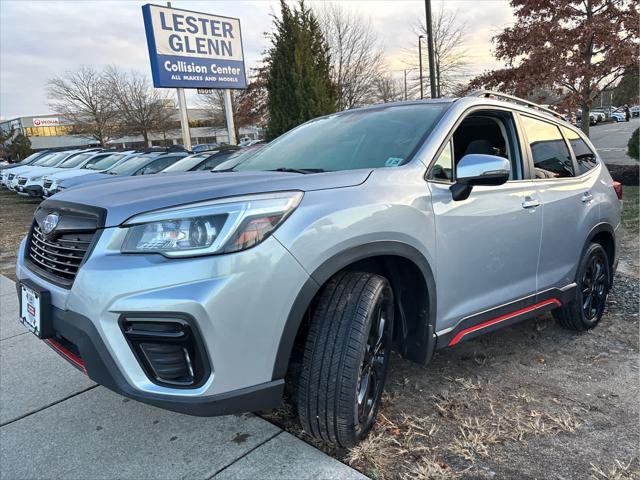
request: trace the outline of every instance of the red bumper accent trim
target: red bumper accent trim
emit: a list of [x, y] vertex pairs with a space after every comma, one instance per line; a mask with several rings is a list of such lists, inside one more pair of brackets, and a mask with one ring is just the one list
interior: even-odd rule
[[558, 306], [562, 305], [560, 301], [554, 298], [540, 302], [534, 305], [524, 308], [512, 312], [467, 328], [462, 330], [453, 338], [449, 344], [450, 347], [456, 344], [466, 335], [470, 333], [507, 320], [512, 318], [535, 310], [548, 305], [554, 304]]
[[45, 339], [45, 342], [63, 357], [71, 363], [82, 372], [86, 375], [88, 375], [84, 362], [81, 358], [66, 348], [56, 341], [52, 339]]

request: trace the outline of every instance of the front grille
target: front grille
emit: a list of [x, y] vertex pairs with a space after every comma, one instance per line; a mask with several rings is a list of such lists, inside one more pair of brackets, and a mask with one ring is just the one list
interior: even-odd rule
[[40, 229], [38, 225], [34, 222], [29, 244], [28, 249], [29, 258], [36, 266], [65, 281], [72, 281], [75, 277], [80, 266], [89, 248], [95, 232], [87, 233], [70, 233], [64, 234], [54, 239], [47, 239]]
[[18, 181], [18, 185], [25, 185], [27, 182], [27, 178], [21, 177], [19, 177]]
[[52, 186], [53, 182], [52, 180], [46, 179], [43, 184], [44, 188], [48, 189]]

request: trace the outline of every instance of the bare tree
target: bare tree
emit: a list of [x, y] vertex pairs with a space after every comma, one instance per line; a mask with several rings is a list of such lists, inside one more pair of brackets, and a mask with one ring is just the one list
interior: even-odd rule
[[401, 79], [395, 78], [389, 74], [383, 74], [374, 79], [373, 86], [374, 99], [379, 102], [385, 103], [389, 102], [400, 101], [404, 99], [404, 91]]
[[[226, 128], [226, 123], [224, 99], [224, 90], [219, 89], [210, 94], [198, 95], [198, 105], [207, 111], [213, 123], [213, 126], [217, 128]], [[236, 139], [239, 139], [239, 128], [242, 126], [237, 119], [237, 115], [238, 107], [242, 93], [242, 90], [231, 90], [231, 105], [234, 118], [234, 123]]]
[[[449, 94], [459, 90], [461, 85], [466, 83], [468, 59], [467, 51], [464, 46], [467, 25], [459, 21], [458, 11], [445, 10], [443, 3], [433, 19], [433, 31], [436, 81], [436, 89], [438, 98], [444, 93]], [[419, 63], [417, 42], [420, 35], [426, 38], [427, 32], [425, 23], [418, 23], [413, 26], [413, 31], [415, 35], [415, 44], [405, 50], [407, 57], [405, 61], [415, 73], [411, 79], [411, 92], [414, 96], [420, 89], [419, 78]], [[425, 86], [429, 81], [428, 54], [425, 41], [422, 50], [423, 75]]]
[[333, 80], [338, 89], [338, 110], [344, 110], [371, 103], [374, 99], [375, 83], [377, 78], [383, 73], [384, 51], [372, 27], [370, 19], [366, 19], [349, 11], [341, 5], [334, 3], [328, 3], [314, 9], [320, 21], [324, 37], [328, 43], [331, 59]]
[[111, 139], [119, 135], [121, 126], [118, 120], [119, 113], [113, 99], [109, 94], [108, 83], [105, 73], [88, 66], [83, 66], [77, 71], [69, 71], [62, 75], [51, 79], [47, 84], [50, 107], [74, 125], [73, 133], [94, 139], [103, 147]]
[[160, 124], [164, 124], [175, 113], [168, 106], [171, 102], [167, 91], [152, 87], [146, 76], [134, 71], [126, 73], [111, 65], [105, 72], [110, 95], [121, 116], [121, 123], [127, 134], [139, 135], [143, 137], [145, 145], [149, 145], [149, 133], [160, 130]]

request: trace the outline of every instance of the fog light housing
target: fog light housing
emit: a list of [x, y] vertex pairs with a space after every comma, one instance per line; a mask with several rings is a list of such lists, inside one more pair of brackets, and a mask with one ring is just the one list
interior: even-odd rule
[[142, 368], [153, 383], [172, 388], [197, 388], [203, 384], [210, 375], [211, 370], [205, 348], [194, 321], [191, 317], [184, 315], [148, 314], [131, 313], [122, 315], [119, 322], [122, 331], [128, 343]]

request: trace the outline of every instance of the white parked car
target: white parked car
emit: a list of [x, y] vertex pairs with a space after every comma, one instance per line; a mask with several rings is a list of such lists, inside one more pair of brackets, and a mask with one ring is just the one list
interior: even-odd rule
[[[31, 189], [27, 190], [27, 184], [32, 180], [42, 176], [48, 173], [55, 172], [57, 167], [69, 159], [80, 153], [82, 150], [68, 150], [66, 151], [54, 153], [47, 157], [45, 161], [37, 165], [21, 167], [14, 169], [9, 173], [8, 184], [9, 188], [21, 194], [27, 195]], [[40, 196], [35, 194], [35, 189], [33, 196]]]
[[43, 176], [41, 182], [43, 199], [57, 192], [59, 183], [65, 180], [85, 175], [104, 171], [114, 166], [123, 160], [135, 154], [134, 150], [126, 151], [112, 151], [95, 153], [87, 158], [77, 167], [73, 169], [60, 171]]

